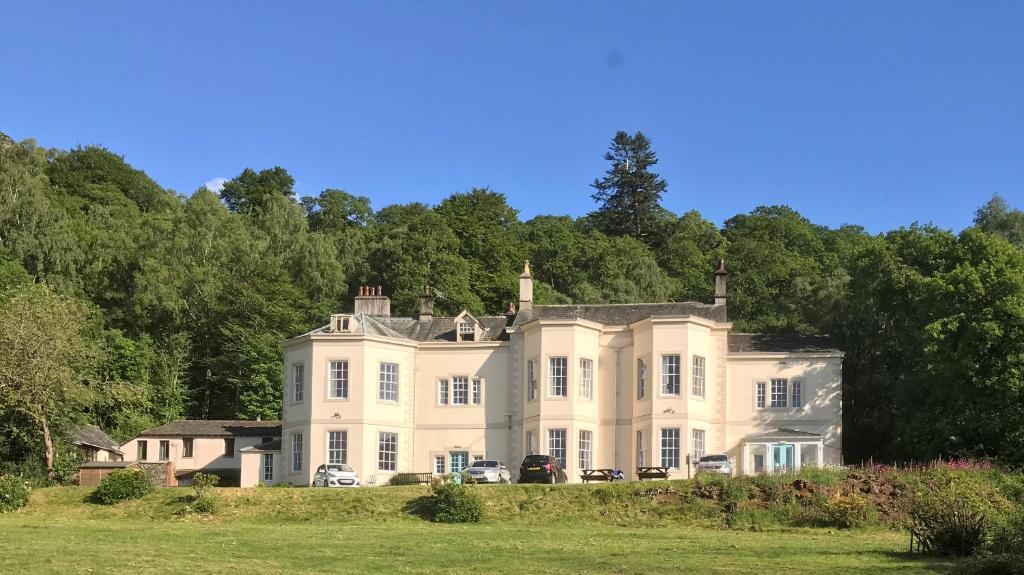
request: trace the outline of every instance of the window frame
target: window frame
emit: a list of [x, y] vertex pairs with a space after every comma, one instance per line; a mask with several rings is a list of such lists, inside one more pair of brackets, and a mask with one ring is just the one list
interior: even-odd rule
[[801, 409], [803, 406], [803, 385], [801, 380], [790, 380], [790, 389], [789, 393], [790, 399], [790, 407], [794, 409]]
[[646, 460], [644, 446], [644, 430], [638, 429], [636, 432], [636, 467], [644, 467], [646, 464]]
[[[325, 444], [325, 463], [330, 464], [347, 464], [348, 446], [348, 429], [330, 429], [326, 431]], [[339, 442], [341, 446], [335, 446], [334, 442], [333, 434], [340, 434]], [[333, 453], [340, 451], [340, 460], [336, 461], [332, 459]]]
[[756, 381], [754, 388], [754, 403], [755, 409], [761, 410], [766, 409], [768, 404], [767, 401], [768, 396], [767, 391], [767, 382], [763, 381]]
[[[680, 469], [682, 464], [681, 459], [682, 455], [681, 444], [681, 431], [679, 427], [667, 427], [661, 429], [660, 458], [662, 467], [667, 467], [671, 469]], [[674, 431], [674, 438], [672, 436]]]
[[536, 446], [537, 430], [527, 430], [525, 439], [526, 455], [532, 455], [537, 454]]
[[451, 376], [451, 395], [450, 400], [452, 406], [466, 406], [470, 405], [470, 380], [469, 376], [460, 376]]
[[143, 439], [137, 440], [136, 455], [136, 459], [139, 461], [148, 461], [148, 440]]
[[536, 375], [537, 361], [536, 359], [527, 360], [527, 401], [537, 401], [538, 387]]
[[[548, 381], [549, 383], [547, 391], [549, 399], [567, 399], [569, 396], [569, 381], [568, 360], [568, 356], [548, 356]], [[557, 374], [555, 362], [561, 362], [561, 373]], [[556, 389], [556, 381], [561, 383], [560, 387], [561, 393], [555, 393]]]
[[170, 440], [160, 440], [158, 444], [158, 461], [170, 461]]
[[579, 386], [579, 396], [586, 400], [592, 400], [594, 387], [594, 360], [582, 356], [579, 360], [580, 381]]
[[292, 473], [302, 473], [304, 462], [303, 452], [304, 448], [304, 441], [303, 434], [300, 432], [290, 434], [290, 456], [291, 454], [290, 468]]
[[482, 405], [483, 383], [483, 379], [478, 377], [471, 378], [470, 404], [476, 406]]
[[636, 396], [638, 402], [647, 399], [647, 383], [649, 366], [646, 357], [637, 358], [636, 371]]
[[[393, 403], [399, 403], [400, 368], [399, 363], [380, 361], [378, 368], [378, 394], [377, 398], [378, 402]], [[387, 369], [392, 366], [393, 366], [393, 373]]]
[[[332, 358], [327, 360], [327, 383], [326, 387], [327, 401], [348, 401], [351, 389], [351, 382], [350, 363], [348, 358]], [[342, 364], [344, 367], [344, 379], [341, 386], [342, 394], [338, 395], [335, 393], [338, 381], [335, 378], [335, 364]]]
[[[567, 469], [568, 443], [568, 439], [567, 428], [548, 428], [548, 455], [557, 460], [560, 466], [563, 470]], [[560, 433], [561, 447], [555, 445], [555, 439]], [[561, 457], [555, 454], [560, 452]]]
[[449, 379], [445, 378], [438, 379], [438, 386], [437, 401], [439, 406], [448, 406], [450, 401], [450, 394]]
[[182, 437], [182, 458], [192, 458], [194, 453], [194, 438], [190, 437]]
[[706, 399], [707, 395], [706, 376], [706, 357], [699, 355], [693, 354], [691, 364], [691, 396], [697, 398]]
[[272, 453], [262, 453], [261, 461], [262, 467], [262, 481], [267, 482], [273, 482], [274, 454]]
[[706, 455], [706, 430], [699, 428], [693, 428], [691, 431], [691, 453], [692, 463], [696, 464], [700, 458]]
[[593, 469], [593, 431], [586, 429], [580, 429], [578, 432], [578, 462], [580, 470], [587, 469]]
[[[772, 409], [787, 409], [789, 406], [789, 380], [785, 378], [773, 378], [770, 380], [769, 393], [769, 407]], [[776, 397], [781, 398], [781, 401], [777, 401]]]
[[[397, 472], [399, 432], [390, 431], [378, 431], [378, 456], [377, 467], [378, 471]], [[392, 449], [387, 450], [388, 446]]]
[[442, 476], [446, 474], [447, 466], [447, 460], [446, 455], [442, 454], [435, 454], [433, 458], [434, 460], [434, 474], [438, 476]]
[[304, 403], [305, 391], [305, 361], [292, 363], [292, 404], [295, 405]]
[[[681, 354], [661, 354], [661, 364], [660, 362], [661, 374], [660, 396], [666, 397], [679, 397], [681, 393], [682, 378], [681, 377]], [[673, 357], [675, 361], [673, 372], [671, 361]]]

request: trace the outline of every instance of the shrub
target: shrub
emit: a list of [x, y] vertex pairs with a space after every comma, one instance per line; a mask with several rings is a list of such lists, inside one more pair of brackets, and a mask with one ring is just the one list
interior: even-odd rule
[[759, 474], [752, 477], [751, 481], [755, 487], [759, 489], [764, 495], [764, 499], [770, 503], [778, 503], [787, 504], [791, 502], [794, 498], [790, 483], [792, 476], [780, 475]]
[[719, 500], [725, 487], [728, 482], [727, 478], [718, 474], [704, 473], [696, 476], [693, 481], [692, 488], [693, 495], [702, 499]]
[[483, 504], [478, 494], [472, 488], [456, 483], [446, 476], [432, 481], [430, 487], [432, 493], [431, 504], [434, 521], [444, 523], [458, 523], [479, 522], [483, 516]]
[[189, 506], [192, 512], [202, 514], [207, 514], [207, 515], [215, 513], [216, 509], [216, 500], [212, 497], [208, 495], [203, 495], [194, 499]]
[[148, 474], [140, 470], [124, 469], [115, 471], [103, 478], [99, 485], [92, 493], [92, 500], [97, 503], [110, 505], [129, 500], [142, 498], [155, 490]]
[[838, 494], [831, 497], [815, 496], [811, 498], [809, 503], [801, 515], [801, 523], [821, 527], [830, 527], [844, 529], [864, 527], [873, 523], [876, 516], [876, 511], [873, 505], [864, 497], [857, 494]]
[[209, 489], [216, 486], [220, 482], [220, 477], [216, 475], [198, 472], [192, 476], [191, 486], [194, 494], [194, 499], [198, 500], [204, 497]]
[[30, 488], [27, 482], [21, 478], [11, 475], [0, 476], [0, 513], [13, 511], [22, 507], [27, 504], [29, 498]]
[[966, 499], [955, 499], [939, 496], [920, 503], [912, 512], [913, 528], [920, 541], [922, 550], [928, 552], [936, 552], [945, 555], [970, 556], [985, 542], [987, 530], [987, 520], [983, 511]]
[[66, 485], [76, 482], [78, 475], [79, 467], [85, 458], [77, 449], [72, 448], [63, 451], [60, 456], [55, 459], [53, 465], [53, 480], [59, 484]]
[[1024, 575], [1024, 555], [989, 555], [976, 557], [966, 561], [959, 566], [956, 572], [961, 575]]
[[992, 535], [989, 547], [992, 552], [1000, 554], [1011, 554], [1024, 556], [1024, 508], [1018, 508], [1012, 513], [1004, 517], [994, 525], [991, 530]]

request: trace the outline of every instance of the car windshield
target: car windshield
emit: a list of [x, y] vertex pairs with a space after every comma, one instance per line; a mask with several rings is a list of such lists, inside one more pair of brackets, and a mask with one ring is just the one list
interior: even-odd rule
[[528, 455], [524, 460], [524, 464], [541, 464], [549, 462], [548, 456], [544, 455]]
[[336, 464], [332, 464], [327, 466], [328, 471], [339, 472], [351, 472], [354, 470], [350, 466], [343, 464], [340, 465]]
[[728, 456], [723, 454], [721, 455], [708, 455], [700, 458], [699, 462], [703, 463], [706, 462], [728, 462]]
[[472, 463], [471, 467], [478, 468], [494, 468], [499, 467], [499, 463], [494, 460], [481, 460]]

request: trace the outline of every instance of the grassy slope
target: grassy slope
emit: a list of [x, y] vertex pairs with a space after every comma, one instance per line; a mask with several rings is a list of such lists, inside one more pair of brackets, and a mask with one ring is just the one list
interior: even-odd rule
[[[652, 572], [781, 573], [921, 573], [946, 571], [947, 564], [905, 555], [906, 537], [901, 533], [881, 530], [835, 531], [816, 529], [782, 529], [760, 532], [719, 530], [716, 507], [688, 508], [637, 495], [652, 486], [632, 483], [612, 486], [491, 486], [480, 488], [488, 508], [487, 520], [480, 525], [454, 526], [432, 524], [408, 513], [427, 492], [424, 486], [353, 490], [267, 489], [217, 489], [218, 513], [214, 518], [177, 518], [174, 513], [183, 506], [188, 489], [162, 489], [142, 500], [109, 507], [86, 503], [89, 488], [53, 488], [34, 491], [30, 505], [17, 513], [0, 516], [0, 572], [7, 573], [256, 573], [330, 572], [423, 573], [527, 572], [536, 573], [648, 573]], [[660, 482], [659, 487], [682, 486], [673, 482]]]

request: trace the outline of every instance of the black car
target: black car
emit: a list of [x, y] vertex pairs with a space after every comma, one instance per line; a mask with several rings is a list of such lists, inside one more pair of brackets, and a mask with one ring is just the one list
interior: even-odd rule
[[527, 455], [520, 466], [518, 483], [524, 483], [539, 482], [552, 484], [559, 483], [564, 483], [568, 480], [566, 474], [556, 459], [548, 455]]

